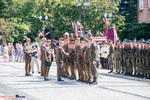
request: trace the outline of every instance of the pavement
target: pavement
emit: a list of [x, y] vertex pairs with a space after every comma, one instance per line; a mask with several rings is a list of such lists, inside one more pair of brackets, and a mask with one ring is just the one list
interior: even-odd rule
[[84, 83], [78, 82], [74, 80], [64, 79], [64, 82], [59, 82], [57, 81], [56, 72], [56, 63], [52, 63], [51, 69], [50, 70], [49, 77], [52, 81], [44, 81], [42, 76], [39, 75], [37, 71], [36, 66], [35, 67], [35, 73], [31, 76], [25, 76], [25, 72], [24, 67], [25, 66], [24, 62], [3, 62], [2, 58], [0, 56], [0, 97], [1, 95], [8, 96], [14, 96], [19, 95], [20, 98], [12, 98], [10, 99], [0, 98], [0, 100], [135, 100], [150, 100], [150, 80], [146, 79], [142, 79], [140, 78], [121, 75], [111, 74], [113, 73], [109, 73], [108, 74], [109, 70], [101, 69], [98, 70], [99, 74], [98, 75], [98, 84], [96, 85], [91, 85]]

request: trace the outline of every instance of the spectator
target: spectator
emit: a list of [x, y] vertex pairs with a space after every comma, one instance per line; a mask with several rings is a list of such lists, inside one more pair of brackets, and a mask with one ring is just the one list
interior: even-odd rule
[[8, 54], [8, 47], [6, 42], [4, 45], [3, 51], [4, 55], [3, 53], [4, 62], [7, 62]]
[[34, 45], [30, 48], [33, 48], [31, 49], [32, 57], [32, 62], [31, 60], [32, 64], [32, 75], [34, 72], [34, 61], [36, 63], [38, 72], [40, 75], [40, 70], [38, 60], [38, 56], [39, 50], [38, 43], [36, 42], [32, 44]]

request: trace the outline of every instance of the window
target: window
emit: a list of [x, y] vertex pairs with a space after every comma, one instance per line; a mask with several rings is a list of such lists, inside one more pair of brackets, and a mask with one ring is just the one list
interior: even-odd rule
[[143, 10], [143, 0], [139, 0], [139, 10]]
[[150, 9], [150, 0], [148, 0], [148, 9]]

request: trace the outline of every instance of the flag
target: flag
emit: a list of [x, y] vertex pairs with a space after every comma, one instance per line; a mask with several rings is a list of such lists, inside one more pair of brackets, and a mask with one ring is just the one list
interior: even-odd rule
[[74, 23], [75, 25], [75, 32], [77, 32], [77, 29], [78, 25]]
[[105, 22], [105, 26], [109, 26], [109, 23], [108, 19], [103, 21]]
[[84, 27], [78, 20], [77, 22], [77, 26], [78, 24], [80, 29], [84, 28]]
[[45, 34], [48, 35], [50, 33], [48, 32]]
[[119, 39], [115, 28], [114, 30], [114, 41], [120, 40]]
[[71, 21], [73, 29], [75, 28], [74, 23]]
[[100, 33], [99, 29], [97, 32], [97, 35], [101, 34]]

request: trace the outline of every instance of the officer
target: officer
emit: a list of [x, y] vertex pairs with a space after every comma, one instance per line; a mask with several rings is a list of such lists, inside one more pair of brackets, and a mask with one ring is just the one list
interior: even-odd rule
[[56, 61], [55, 59], [57, 66], [57, 80], [59, 81], [63, 81], [60, 76], [61, 75], [61, 71], [63, 63], [63, 55], [64, 55], [68, 56], [69, 54], [65, 52], [63, 48], [64, 42], [63, 41], [59, 41], [59, 45], [56, 49]]
[[45, 42], [46, 38], [42, 38], [42, 43], [40, 47], [41, 54], [40, 58], [41, 62], [41, 76], [43, 76], [43, 72], [45, 61]]
[[47, 39], [45, 43], [46, 44], [45, 47], [45, 60], [46, 58], [44, 69], [44, 81], [49, 81], [48, 77], [49, 75], [49, 71], [52, 63], [51, 56], [51, 50], [50, 43], [51, 45], [51, 40]]
[[30, 39], [28, 39], [26, 40], [27, 44], [23, 47], [24, 54], [26, 55], [24, 55], [25, 61], [25, 76], [31, 76], [30, 72], [31, 70], [31, 52], [30, 43]]
[[[65, 77], [64, 75], [65, 79], [66, 77], [70, 78], [70, 70], [69, 61], [69, 57], [68, 56], [64, 56], [63, 61], [64, 59], [64, 63], [63, 66], [65, 71], [64, 72]], [[69, 43], [69, 39], [70, 39], [66, 33], [66, 37], [64, 41], [66, 42], [64, 42], [65, 44], [63, 46], [65, 52], [68, 53], [69, 53], [69, 46], [68, 48]]]
[[92, 84], [97, 84], [97, 76], [96, 63], [97, 62], [99, 61], [99, 57], [97, 45], [96, 44], [93, 40], [94, 39], [90, 37], [89, 40], [90, 45], [91, 43], [89, 53], [89, 58], [91, 69], [92, 74], [93, 78], [93, 80]]
[[76, 69], [75, 62], [76, 64], [75, 59], [75, 50], [74, 52], [75, 48], [75, 43], [71, 41], [70, 40], [69, 47], [69, 51], [70, 55], [69, 58], [69, 62], [71, 73], [70, 79], [73, 80], [75, 79], [76, 81], [77, 79]]

